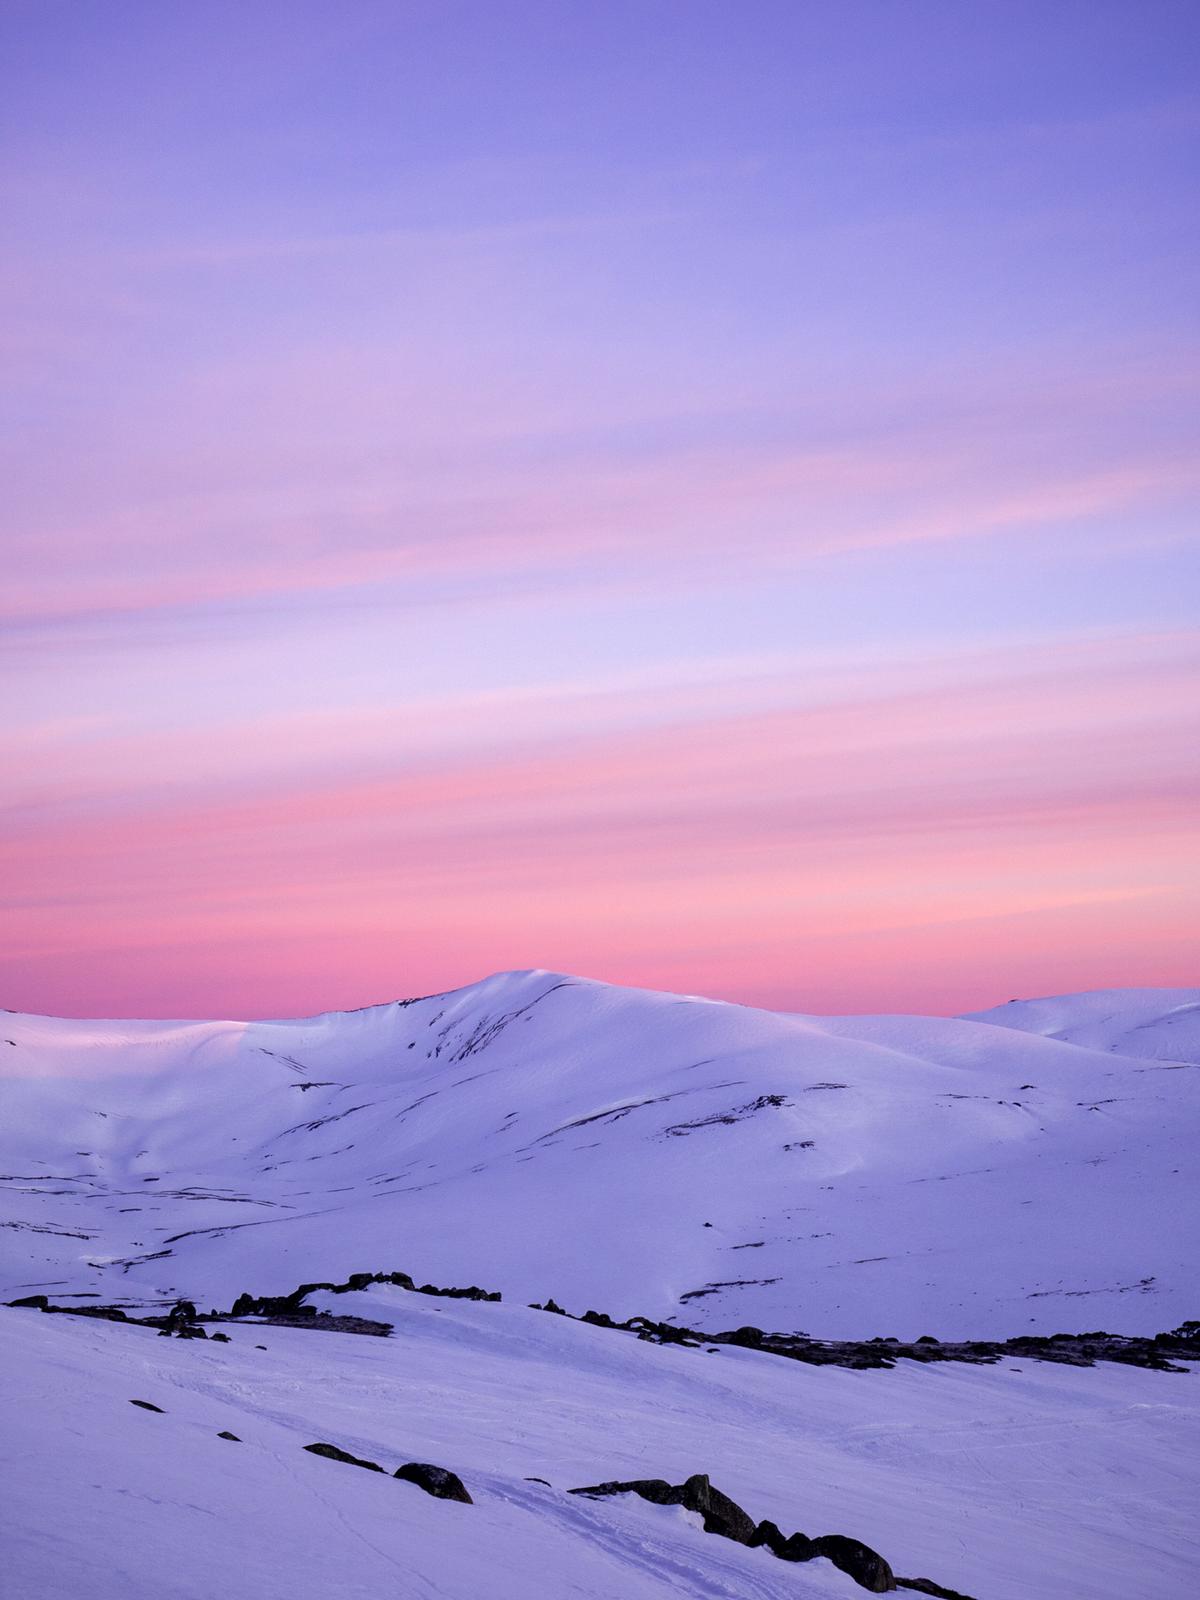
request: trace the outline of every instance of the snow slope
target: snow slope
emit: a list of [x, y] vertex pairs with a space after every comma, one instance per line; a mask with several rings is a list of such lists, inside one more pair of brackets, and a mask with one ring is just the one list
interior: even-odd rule
[[[823, 1560], [795, 1566], [702, 1532], [692, 1517], [629, 1498], [583, 1501], [563, 1491], [607, 1479], [706, 1473], [753, 1514], [808, 1533], [841, 1532], [877, 1548], [902, 1576], [925, 1576], [985, 1600], [1182, 1600], [1194, 1593], [1200, 1543], [1194, 1512], [1200, 1441], [1197, 1378], [1114, 1366], [1081, 1369], [1007, 1360], [994, 1367], [900, 1365], [892, 1372], [813, 1368], [747, 1350], [663, 1347], [516, 1306], [437, 1301], [380, 1287], [336, 1302], [396, 1324], [388, 1340], [277, 1327], [232, 1326], [230, 1345], [158, 1338], [152, 1329], [0, 1309], [0, 1447], [5, 1591], [24, 1600], [208, 1600], [214, 1595], [359, 1600], [390, 1594], [434, 1599], [663, 1600], [677, 1596], [753, 1600], [852, 1600], [865, 1592]], [[431, 1461], [461, 1474], [476, 1504], [438, 1502], [407, 1485], [303, 1452], [321, 1439], [391, 1469], [405, 1460]], [[160, 1406], [162, 1415], [134, 1408], [132, 1398]]]
[[1198, 1314], [1193, 1157], [1200, 1133], [1196, 991], [1122, 991], [1013, 1004], [971, 1019], [801, 1017], [533, 972], [502, 974], [445, 996], [280, 1023], [85, 1023], [6, 1015], [0, 1025], [1, 1291], [146, 1303], [179, 1294], [224, 1307], [241, 1291], [281, 1293], [302, 1282], [397, 1268], [441, 1284], [476, 1282], [518, 1303], [552, 1296], [571, 1309], [646, 1314], [712, 1329], [746, 1324], [831, 1337], [984, 1337], [1089, 1329], [1150, 1334]]
[[1026, 1001], [1016, 1000], [970, 1017], [975, 1020], [1142, 1060], [1171, 1064], [1200, 1062], [1200, 1002], [1194, 990], [1106, 991]]
[[[161, 1338], [150, 1328], [0, 1308], [0, 1589], [24, 1600], [209, 1600], [213, 1594], [291, 1600], [400, 1594], [426, 1600], [785, 1600], [849, 1600], [865, 1592], [823, 1559], [797, 1566], [705, 1533], [692, 1514], [625, 1497], [590, 1502], [565, 1492], [586, 1482], [707, 1473], [757, 1519], [864, 1540], [896, 1568], [987, 1600], [1180, 1600], [1196, 1591], [1200, 1396], [1195, 1374], [1014, 1360], [859, 1371], [806, 1365], [738, 1346], [666, 1346], [526, 1308], [533, 1298], [718, 1328], [746, 1323], [823, 1335], [981, 1337], [1090, 1328], [1153, 1333], [1196, 1315], [1196, 994], [1143, 991], [1019, 1002], [971, 1019], [796, 1017], [525, 972], [409, 1003], [280, 1023], [71, 1022], [7, 1015], [0, 1021], [0, 1296], [153, 1304], [180, 1294], [211, 1305], [377, 1268], [504, 1291], [503, 1304], [438, 1300], [379, 1285], [312, 1303], [393, 1324], [389, 1338], [248, 1323], [224, 1324], [231, 1341]], [[302, 1449], [323, 1440], [380, 1465], [427, 1460], [461, 1474], [476, 1503], [462, 1506]]]

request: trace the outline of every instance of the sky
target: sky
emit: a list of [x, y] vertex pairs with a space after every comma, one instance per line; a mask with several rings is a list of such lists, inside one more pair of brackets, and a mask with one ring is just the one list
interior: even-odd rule
[[953, 1012], [1078, 988], [1196, 983], [1200, 964], [1199, 299], [1200, 11], [1163, 0], [745, 0], [287, 0], [0, 0], [0, 572], [4, 764], [0, 771], [0, 1002], [12, 1009], [78, 1016], [284, 1016], [380, 1002], [530, 966], [792, 1010]]

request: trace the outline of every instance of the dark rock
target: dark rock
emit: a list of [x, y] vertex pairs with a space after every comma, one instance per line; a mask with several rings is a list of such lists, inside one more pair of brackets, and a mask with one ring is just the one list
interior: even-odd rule
[[568, 1493], [594, 1497], [601, 1497], [632, 1492], [652, 1503], [660, 1505], [671, 1505], [681, 1503], [678, 1497], [682, 1492], [682, 1486], [674, 1487], [664, 1480], [632, 1480], [628, 1481], [607, 1481], [601, 1484], [570, 1489]]
[[225, 1430], [219, 1432], [217, 1436], [222, 1439], [234, 1442], [242, 1442], [236, 1434]]
[[785, 1538], [778, 1526], [769, 1520], [759, 1523], [748, 1543], [753, 1547], [766, 1546], [779, 1559], [794, 1562], [804, 1562], [815, 1558], [818, 1552], [813, 1541], [799, 1531]]
[[973, 1600], [973, 1597], [940, 1585], [927, 1578], [908, 1578], [896, 1577], [897, 1589], [907, 1589], [935, 1597], [935, 1600]]
[[129, 1402], [135, 1406], [154, 1413], [164, 1414], [163, 1409], [152, 1403], [137, 1399], [133, 1399]]
[[11, 1308], [30, 1308], [45, 1311], [48, 1307], [48, 1300], [45, 1294], [34, 1294], [5, 1303]]
[[135, 1319], [130, 1319], [124, 1310], [110, 1306], [89, 1306], [65, 1307], [49, 1304], [43, 1308], [47, 1313], [61, 1314], [121, 1322], [128, 1322]]
[[800, 1532], [795, 1532], [784, 1542], [782, 1548], [776, 1552], [780, 1559], [797, 1563], [811, 1561], [819, 1554], [815, 1541]]
[[896, 1587], [895, 1577], [889, 1565], [878, 1553], [856, 1540], [843, 1536], [834, 1534], [819, 1537], [813, 1541], [816, 1554], [826, 1558], [870, 1592], [880, 1593], [893, 1591]]
[[703, 1515], [705, 1532], [717, 1534], [740, 1544], [749, 1544], [756, 1533], [756, 1524], [740, 1506], [725, 1494], [711, 1485], [707, 1475], [697, 1473], [684, 1482], [679, 1503], [687, 1509]]
[[214, 1342], [231, 1342], [229, 1336], [221, 1332], [217, 1332], [209, 1336]]
[[447, 1499], [469, 1504], [473, 1503], [472, 1498], [459, 1477], [450, 1470], [432, 1464], [411, 1462], [403, 1465], [392, 1475], [396, 1478], [414, 1484], [435, 1498]]
[[745, 1326], [723, 1336], [724, 1342], [736, 1345], [753, 1348], [761, 1345], [764, 1337], [763, 1330], [753, 1326]]
[[628, 1493], [635, 1493], [651, 1503], [663, 1506], [678, 1505], [702, 1515], [705, 1530], [743, 1544], [751, 1544], [757, 1532], [756, 1523], [731, 1499], [711, 1484], [706, 1474], [695, 1474], [681, 1485], [673, 1486], [663, 1480], [613, 1481], [571, 1490], [571, 1493], [597, 1497]]
[[357, 1458], [334, 1445], [322, 1441], [302, 1447], [308, 1452], [336, 1461], [377, 1472], [384, 1471], [379, 1465], [373, 1462]]
[[757, 1526], [748, 1544], [753, 1548], [765, 1546], [775, 1555], [779, 1557], [786, 1542], [783, 1533], [773, 1521], [763, 1520]]

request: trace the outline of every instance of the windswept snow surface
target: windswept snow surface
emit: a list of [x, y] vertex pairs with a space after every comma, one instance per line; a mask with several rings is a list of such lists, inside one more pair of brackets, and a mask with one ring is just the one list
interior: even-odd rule
[[478, 1283], [521, 1302], [553, 1296], [570, 1309], [643, 1314], [708, 1328], [753, 1325], [829, 1337], [981, 1337], [1092, 1329], [1151, 1334], [1197, 1314], [1197, 1214], [1190, 1174], [1200, 1131], [1198, 992], [1119, 991], [1006, 1006], [978, 1018], [806, 1018], [532, 972], [499, 975], [460, 991], [416, 1001], [283, 1023], [85, 1023], [6, 1015], [2, 1033], [0, 1289], [146, 1303], [178, 1294], [223, 1307], [239, 1292], [283, 1293], [303, 1282], [397, 1268], [438, 1283]]
[[[532, 1298], [726, 1329], [744, 1323], [829, 1336], [989, 1337], [1043, 1331], [1156, 1332], [1197, 1314], [1193, 1152], [1197, 1144], [1196, 994], [1140, 991], [1015, 1004], [973, 1019], [795, 1017], [539, 973], [504, 974], [455, 993], [353, 1013], [276, 1023], [83, 1023], [5, 1015], [0, 1021], [3, 1299], [43, 1291], [59, 1304], [154, 1304], [183, 1294], [204, 1306], [376, 1269], [504, 1291], [503, 1304], [437, 1300], [381, 1285], [312, 1304], [393, 1324], [391, 1337], [226, 1323], [231, 1343], [160, 1338], [149, 1328], [0, 1308], [0, 1588], [24, 1600], [211, 1600], [212, 1596], [545, 1600], [813, 1600], [865, 1592], [824, 1560], [796, 1566], [704, 1533], [693, 1515], [630, 1498], [584, 1501], [565, 1490], [613, 1478], [709, 1476], [757, 1519], [864, 1540], [905, 1576], [925, 1576], [984, 1600], [1181, 1600], [1196, 1590], [1200, 1407], [1196, 1374], [1016, 1361], [855, 1371], [806, 1365], [734, 1346], [667, 1347], [526, 1308]], [[323, 1440], [386, 1468], [426, 1460], [461, 1474], [476, 1503], [438, 1502], [407, 1484], [304, 1452]]]
[[[880, 1550], [903, 1576], [927, 1576], [985, 1600], [1181, 1600], [1193, 1593], [1200, 1546], [1193, 1510], [1200, 1429], [1195, 1377], [1107, 1366], [1084, 1370], [1022, 1362], [861, 1372], [808, 1367], [751, 1351], [666, 1348], [516, 1306], [437, 1301], [381, 1287], [328, 1301], [395, 1323], [390, 1339], [231, 1325], [231, 1344], [158, 1339], [154, 1330], [0, 1309], [5, 1592], [24, 1600], [209, 1600], [215, 1595], [283, 1600], [391, 1595], [428, 1599], [667, 1600], [676, 1596], [757, 1600], [852, 1600], [865, 1592], [823, 1560], [795, 1566], [702, 1532], [693, 1518], [630, 1498], [582, 1501], [565, 1490], [606, 1479], [662, 1476], [676, 1482], [700, 1469], [754, 1515], [814, 1534], [841, 1531]], [[388, 1470], [410, 1459], [448, 1466], [464, 1479], [475, 1505], [436, 1501], [404, 1483], [304, 1453], [314, 1441], [329, 1441]], [[160, 1406], [162, 1415], [132, 1407], [131, 1398]]]

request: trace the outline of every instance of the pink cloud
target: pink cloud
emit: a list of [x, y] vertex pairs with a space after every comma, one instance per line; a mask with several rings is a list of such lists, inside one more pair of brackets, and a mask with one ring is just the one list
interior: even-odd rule
[[848, 994], [844, 964], [854, 939], [888, 952], [886, 971], [858, 975], [860, 1006], [906, 971], [904, 933], [934, 966], [907, 996], [962, 994], [963, 1008], [998, 996], [978, 993], [979, 972], [1010, 988], [1006, 928], [1072, 927], [1074, 967], [1107, 971], [1134, 908], [1155, 907], [1152, 936], [1164, 983], [1186, 977], [1184, 933], [1200, 889], [1182, 870], [1194, 852], [1200, 785], [1193, 645], [1151, 638], [960, 662], [961, 682], [921, 679], [888, 691], [878, 680], [830, 702], [692, 719], [629, 732], [610, 728], [492, 751], [380, 752], [373, 771], [340, 777], [334, 746], [316, 767], [183, 788], [114, 790], [91, 805], [65, 784], [50, 803], [14, 814], [0, 858], [9, 897], [12, 955], [6, 969], [29, 993], [60, 992], [65, 972], [107, 950], [98, 971], [133, 962], [145, 1008], [163, 1012], [200, 951], [254, 949], [255, 999], [230, 973], [210, 990], [213, 1010], [285, 1011], [310, 991], [317, 1006], [385, 997], [401, 986], [443, 987], [486, 967], [537, 964], [660, 982], [691, 952], [694, 989], [708, 972], [713, 992], [799, 1005], [801, 974], [808, 993]]

